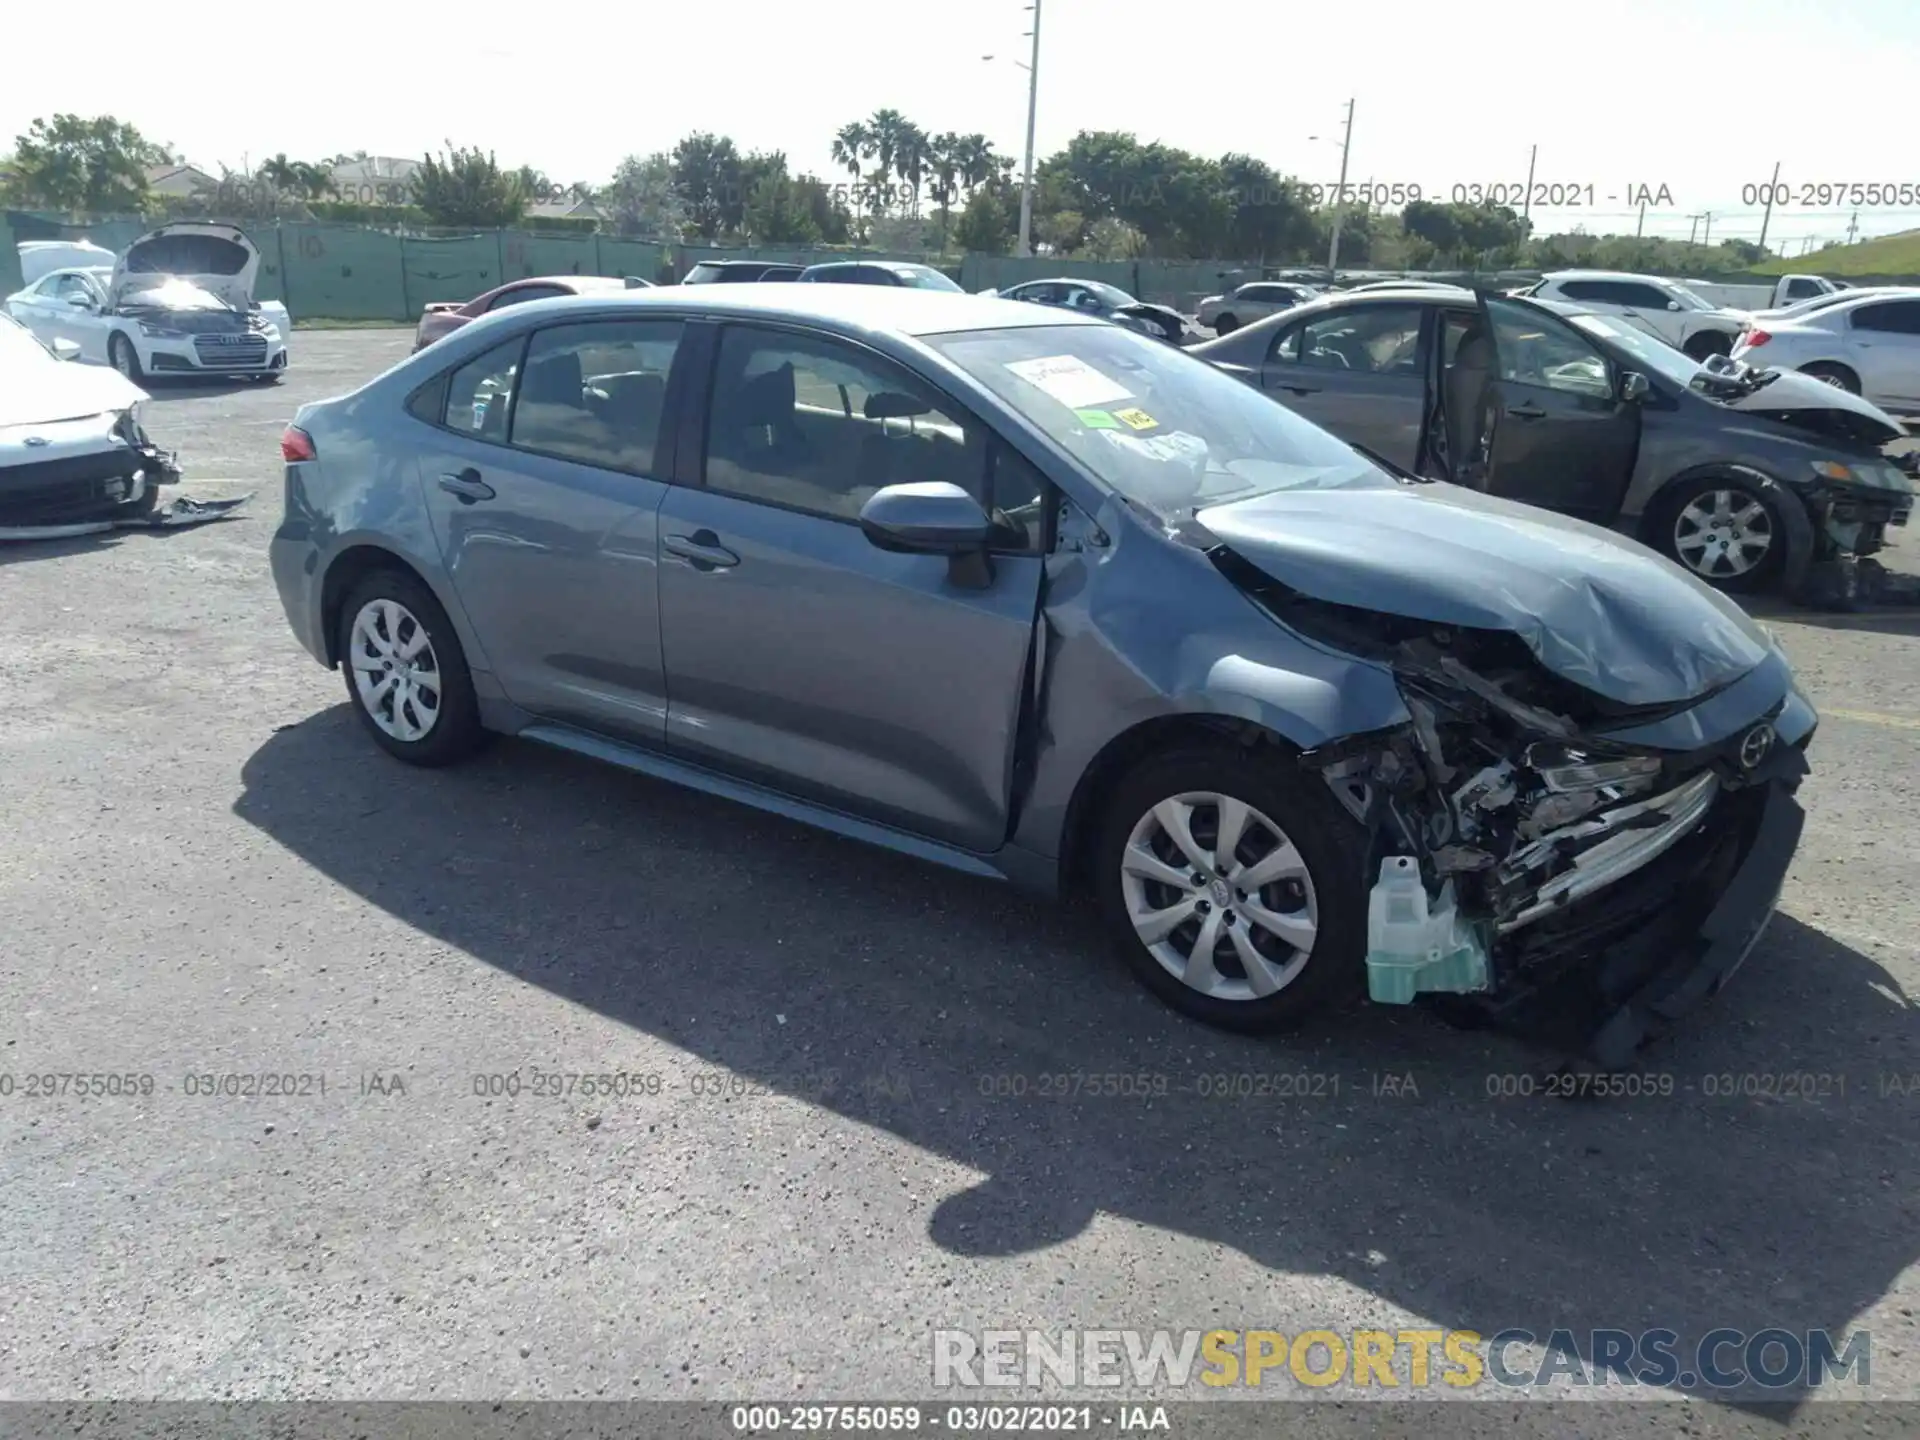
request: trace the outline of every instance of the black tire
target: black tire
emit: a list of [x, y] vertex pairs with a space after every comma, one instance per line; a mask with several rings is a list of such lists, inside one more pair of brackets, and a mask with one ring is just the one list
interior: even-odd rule
[[1855, 395], [1861, 394], [1861, 383], [1857, 374], [1847, 366], [1832, 362], [1816, 362], [1802, 368], [1801, 373]]
[[127, 378], [137, 384], [145, 378], [136, 347], [123, 333], [116, 331], [109, 337], [108, 356], [110, 364]]
[[[1095, 901], [1110, 939], [1139, 980], [1170, 1007], [1194, 1019], [1226, 1029], [1258, 1033], [1285, 1028], [1363, 991], [1367, 894], [1364, 856], [1368, 852], [1360, 828], [1316, 778], [1294, 772], [1278, 752], [1245, 750], [1226, 745], [1189, 748], [1145, 759], [1115, 786], [1096, 839], [1093, 853]], [[1317, 928], [1303, 968], [1275, 992], [1261, 997], [1227, 999], [1193, 989], [1156, 959], [1133, 927], [1122, 881], [1122, 861], [1136, 824], [1163, 800], [1193, 792], [1211, 792], [1243, 801], [1285, 831], [1305, 863], [1317, 909]], [[1246, 971], [1229, 947], [1217, 963], [1222, 975]], [[1200, 837], [1203, 822], [1196, 817], [1192, 833]]]
[[1216, 336], [1224, 336], [1239, 328], [1239, 323], [1236, 317], [1228, 312], [1217, 317], [1212, 328]]
[[[360, 577], [350, 588], [339, 613], [336, 650], [352, 708], [368, 732], [386, 752], [407, 763], [429, 769], [454, 764], [475, 754], [489, 738], [480, 723], [476, 692], [456, 633], [444, 610], [430, 590], [415, 576], [400, 569], [378, 569]], [[378, 723], [359, 693], [352, 664], [355, 654], [353, 635], [354, 622], [364, 607], [378, 600], [390, 600], [402, 606], [426, 632], [438, 685], [430, 688], [438, 703], [437, 715], [420, 738], [409, 740], [389, 733]], [[410, 629], [397, 638], [409, 638]]]
[[1714, 355], [1730, 355], [1733, 343], [1731, 337], [1716, 331], [1706, 331], [1695, 334], [1686, 341], [1683, 348], [1685, 354], [1698, 362]]
[[[1678, 483], [1662, 496], [1652, 518], [1653, 546], [1695, 577], [1728, 593], [1743, 594], [1766, 589], [1780, 573], [1785, 562], [1787, 543], [1786, 528], [1775, 501], [1749, 477], [1731, 473], [1707, 473]], [[1682, 511], [1697, 498], [1714, 491], [1730, 491], [1736, 510], [1746, 498], [1756, 502], [1765, 510], [1773, 540], [1759, 564], [1740, 575], [1717, 576], [1704, 572], [1680, 553], [1677, 525]]]

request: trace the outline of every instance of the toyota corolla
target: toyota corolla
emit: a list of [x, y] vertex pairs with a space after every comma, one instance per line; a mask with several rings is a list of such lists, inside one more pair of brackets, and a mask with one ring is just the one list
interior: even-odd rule
[[1445, 992], [1491, 1008], [1543, 993], [1591, 999], [1590, 1056], [1609, 1065], [1721, 986], [1770, 917], [1803, 823], [1797, 795], [1816, 718], [1777, 647], [1735, 604], [1641, 544], [1594, 526], [1403, 472], [1354, 449], [1206, 363], [1117, 326], [1016, 302], [875, 286], [686, 287], [532, 303], [479, 319], [347, 396], [302, 407], [284, 436], [285, 510], [271, 566], [294, 634], [320, 664], [337, 669], [369, 738], [399, 760], [437, 766], [468, 756], [492, 733], [515, 735], [694, 787], [972, 875], [1091, 895], [1125, 963], [1171, 1006], [1216, 1025], [1270, 1030], [1360, 991], [1387, 1005]]

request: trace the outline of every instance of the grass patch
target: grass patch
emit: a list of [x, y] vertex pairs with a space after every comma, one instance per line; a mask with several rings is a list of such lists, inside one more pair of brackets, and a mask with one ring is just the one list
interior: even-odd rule
[[293, 328], [297, 330], [413, 329], [412, 323], [393, 320], [316, 317], [298, 317], [293, 320]]
[[1862, 241], [1850, 246], [1841, 246], [1798, 257], [1775, 260], [1757, 268], [1764, 274], [1814, 273], [1830, 276], [1884, 276], [1891, 277], [1920, 276], [1920, 229]]

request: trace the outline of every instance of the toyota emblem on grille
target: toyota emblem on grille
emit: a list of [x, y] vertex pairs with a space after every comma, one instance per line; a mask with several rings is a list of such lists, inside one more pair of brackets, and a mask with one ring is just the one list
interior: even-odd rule
[[1752, 728], [1743, 738], [1739, 747], [1738, 758], [1743, 769], [1752, 770], [1763, 762], [1771, 750], [1775, 736], [1772, 726], [1767, 723]]

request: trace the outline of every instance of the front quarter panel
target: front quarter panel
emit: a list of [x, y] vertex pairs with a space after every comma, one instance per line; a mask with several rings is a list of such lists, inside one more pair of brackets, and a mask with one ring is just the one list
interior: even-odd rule
[[1348, 735], [1402, 723], [1409, 718], [1392, 676], [1384, 667], [1313, 645], [1271, 620], [1233, 586], [1201, 551], [1155, 533], [1147, 522], [1111, 503], [1096, 518], [1110, 545], [1065, 546], [1049, 558], [1042, 613], [1040, 713], [1033, 774], [1014, 840], [1023, 849], [1059, 858], [1076, 791], [1101, 754], [1142, 726], [1182, 717], [1258, 725], [1303, 750]]

